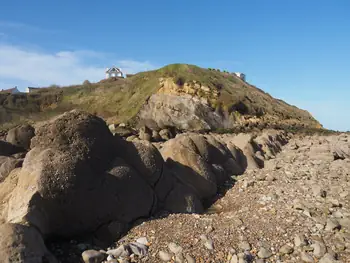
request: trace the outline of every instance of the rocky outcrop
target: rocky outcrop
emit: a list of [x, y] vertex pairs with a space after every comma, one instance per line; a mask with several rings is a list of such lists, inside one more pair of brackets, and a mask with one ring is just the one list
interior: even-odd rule
[[16, 128], [9, 130], [6, 137], [6, 141], [16, 146], [27, 150], [30, 148], [30, 144], [31, 140], [35, 135], [35, 130], [32, 126], [28, 125], [23, 125]]
[[10, 172], [16, 168], [21, 167], [23, 162], [23, 159], [17, 159], [11, 156], [9, 157], [4, 156], [0, 156], [0, 182], [2, 182], [10, 173]]
[[[0, 197], [3, 202], [0, 206], [0, 223], [5, 221], [12, 224], [28, 225], [42, 234], [43, 238], [56, 237], [68, 238], [92, 232], [96, 242], [107, 244], [117, 238], [128, 228], [129, 224], [140, 218], [147, 218], [162, 210], [177, 213], [200, 213], [204, 211], [206, 202], [214, 197], [218, 189], [222, 185], [233, 175], [242, 174], [249, 166], [250, 158], [260, 158], [261, 162], [278, 151], [286, 138], [281, 132], [263, 134], [259, 136], [227, 135], [185, 133], [158, 145], [160, 151], [151, 143], [145, 140], [127, 141], [117, 135], [113, 136], [106, 124], [102, 119], [84, 112], [74, 110], [66, 113], [36, 129], [36, 135], [31, 141], [31, 150], [26, 154], [22, 168], [14, 169], [18, 164], [4, 166], [3, 181], [0, 186]], [[20, 159], [23, 155], [16, 155], [17, 159], [13, 157], [3, 157], [4, 163]]]
[[168, 127], [175, 127], [181, 130], [208, 130], [222, 127], [223, 118], [213, 110], [209, 105], [204, 103], [198, 99], [189, 95], [185, 95], [181, 96], [169, 94], [155, 94], [150, 97], [148, 101], [139, 112], [139, 118], [145, 121], [149, 120], [149, 122], [155, 122], [158, 127], [162, 129]]
[[50, 263], [54, 263], [58, 262], [51, 254], [48, 250], [47, 250], [41, 235], [35, 228], [17, 224], [4, 224], [0, 226], [0, 256], [1, 254], [0, 262], [12, 262], [35, 263], [42, 263], [46, 262]]
[[[194, 200], [198, 198], [202, 201], [213, 197], [216, 193], [218, 188], [233, 175], [240, 175], [247, 169], [257, 169], [263, 167], [265, 160], [273, 157], [276, 153], [280, 151], [282, 146], [287, 142], [288, 138], [284, 132], [267, 131], [258, 136], [250, 134], [228, 135], [219, 135], [215, 134], [207, 135], [202, 135], [191, 133], [178, 135], [175, 139], [170, 140], [165, 143], [160, 150], [168, 168], [172, 171], [175, 176], [182, 184], [187, 186], [187, 190], [176, 190], [173, 194], [183, 191]], [[196, 205], [196, 200], [191, 202]], [[191, 194], [188, 189], [193, 190]], [[171, 206], [170, 210], [175, 209]], [[186, 208], [186, 205], [181, 206]], [[199, 207], [195, 205], [192, 207]]]
[[345, 134], [343, 134], [343, 135], [333, 139], [332, 141], [333, 141], [331, 145], [332, 152], [335, 159], [346, 159], [350, 158], [350, 145], [349, 136]]
[[118, 149], [115, 139], [104, 122], [97, 117], [77, 111], [73, 111], [63, 115], [39, 129], [36, 136], [32, 141], [32, 149], [27, 155], [19, 175], [18, 183], [12, 194], [9, 204], [7, 221], [15, 223], [27, 222], [37, 227], [45, 236], [71, 236], [94, 230], [101, 225], [113, 221], [130, 222], [140, 217], [149, 216], [155, 202], [153, 190], [137, 172], [133, 167], [117, 156], [117, 152], [124, 149]]

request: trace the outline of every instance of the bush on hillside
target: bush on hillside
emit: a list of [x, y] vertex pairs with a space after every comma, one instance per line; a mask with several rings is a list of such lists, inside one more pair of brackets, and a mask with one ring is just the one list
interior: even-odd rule
[[177, 85], [182, 86], [185, 84], [186, 80], [184, 76], [181, 76], [177, 77], [177, 78], [175, 82]]
[[85, 80], [83, 83], [83, 85], [90, 85], [92, 83], [88, 80]]

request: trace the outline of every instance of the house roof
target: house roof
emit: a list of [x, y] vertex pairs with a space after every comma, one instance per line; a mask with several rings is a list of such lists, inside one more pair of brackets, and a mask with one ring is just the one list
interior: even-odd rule
[[107, 68], [106, 73], [110, 73], [115, 72], [121, 73], [123, 72], [119, 69], [121, 68], [113, 67], [108, 69]]
[[2, 89], [0, 92], [5, 92], [3, 93], [7, 92], [5, 93], [9, 92], [18, 91], [17, 87], [13, 87], [15, 88], [5, 89], [6, 90]]

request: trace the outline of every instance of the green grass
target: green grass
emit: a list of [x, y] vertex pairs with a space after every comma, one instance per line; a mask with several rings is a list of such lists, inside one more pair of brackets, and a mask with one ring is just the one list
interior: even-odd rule
[[[270, 115], [277, 116], [282, 119], [294, 119], [317, 126], [317, 123], [308, 112], [301, 110], [282, 101], [274, 99], [270, 95], [226, 72], [201, 68], [193, 65], [181, 64], [172, 64], [157, 70], [139, 73], [125, 79], [110, 80], [93, 83], [86, 82], [82, 85], [71, 86], [62, 88], [54, 87], [41, 89], [33, 93], [16, 95], [0, 94], [0, 129], [18, 124], [47, 119], [71, 109], [78, 108], [98, 115], [114, 123], [126, 122], [135, 117], [146, 100], [160, 88], [159, 78], [171, 78], [180, 85], [187, 84], [192, 85], [196, 83], [209, 88], [212, 92], [207, 93], [200, 91], [200, 95], [207, 98], [214, 111], [230, 113], [233, 119], [238, 118], [243, 115]], [[214, 90], [220, 96], [214, 97]]]

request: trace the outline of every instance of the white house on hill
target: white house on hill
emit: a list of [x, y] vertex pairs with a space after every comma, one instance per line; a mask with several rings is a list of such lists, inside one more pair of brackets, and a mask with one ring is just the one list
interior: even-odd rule
[[110, 68], [107, 68], [105, 74], [106, 72], [106, 79], [113, 77], [119, 77], [123, 78], [124, 76], [120, 68], [114, 67]]
[[246, 80], [246, 75], [243, 73], [237, 72], [232, 73], [239, 78], [244, 81]]
[[26, 93], [31, 93], [38, 90], [40, 88], [31, 87], [27, 87], [26, 89]]

